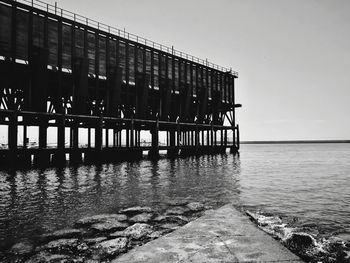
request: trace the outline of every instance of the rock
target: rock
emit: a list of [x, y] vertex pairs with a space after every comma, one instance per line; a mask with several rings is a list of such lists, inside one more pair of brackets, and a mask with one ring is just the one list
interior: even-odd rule
[[77, 251], [81, 252], [85, 252], [89, 250], [89, 246], [85, 243], [82, 243], [80, 244], [76, 247]]
[[57, 263], [66, 262], [68, 261], [68, 257], [67, 255], [55, 254], [51, 254], [47, 252], [41, 252], [37, 254], [36, 254], [26, 261], [24, 262], [27, 263]]
[[171, 223], [165, 223], [167, 224], [163, 224], [162, 223], [161, 228], [165, 229], [172, 230], [172, 231], [177, 229], [181, 227], [177, 224]]
[[39, 248], [42, 249], [52, 251], [67, 251], [72, 252], [70, 251], [75, 250], [78, 244], [78, 239], [60, 239], [49, 242], [48, 244], [47, 244]]
[[89, 227], [95, 231], [101, 232], [110, 231], [120, 230], [124, 229], [129, 226], [128, 225], [127, 223], [121, 222], [117, 220], [110, 220], [103, 222], [94, 224]]
[[54, 232], [42, 235], [42, 238], [45, 239], [53, 239], [70, 238], [80, 236], [82, 235], [82, 230], [76, 229], [63, 229], [55, 231]]
[[188, 211], [189, 210], [185, 208], [180, 206], [177, 206], [167, 209], [165, 214], [168, 215], [182, 215]]
[[155, 231], [149, 234], [148, 236], [150, 239], [154, 239], [158, 238], [162, 236], [168, 232], [167, 230], [158, 230], [160, 231]]
[[186, 205], [186, 207], [192, 211], [196, 211], [195, 212], [204, 210], [205, 208], [205, 207], [202, 203], [196, 202], [192, 202]]
[[16, 244], [11, 247], [10, 252], [11, 254], [18, 255], [22, 256], [27, 255], [33, 252], [34, 250], [34, 246], [28, 241], [24, 241]]
[[82, 218], [75, 223], [75, 225], [80, 226], [88, 226], [94, 224], [103, 222], [111, 220], [124, 221], [128, 220], [127, 219], [127, 216], [122, 214], [102, 214], [98, 215], [90, 216]]
[[130, 216], [130, 215], [134, 215], [142, 213], [149, 213], [153, 212], [152, 208], [146, 206], [140, 207], [142, 206], [137, 206], [135, 207], [131, 207], [124, 209], [120, 210], [119, 212], [123, 214], [126, 214]]
[[115, 256], [126, 251], [127, 249], [128, 243], [128, 239], [123, 237], [114, 239], [104, 241], [98, 244], [96, 247], [100, 256], [103, 258], [112, 257], [110, 256]]
[[150, 225], [142, 223], [137, 223], [125, 229], [124, 232], [126, 236], [136, 240], [146, 237], [153, 232], [153, 228]]
[[166, 203], [171, 206], [186, 206], [188, 203], [188, 201], [182, 200], [168, 200]]
[[106, 240], [108, 238], [106, 237], [95, 237], [97, 238], [93, 238], [85, 239], [84, 242], [89, 245], [90, 245], [94, 244], [99, 243]]
[[126, 235], [124, 231], [117, 231], [111, 234], [109, 235], [112, 237], [126, 237]]
[[313, 238], [309, 235], [305, 233], [293, 233], [291, 237], [286, 240], [287, 245], [293, 250], [296, 251], [304, 250], [314, 244], [314, 242]]
[[183, 225], [184, 224], [188, 223], [190, 220], [190, 219], [184, 216], [178, 215], [162, 215], [155, 218], [154, 221], [161, 223], [175, 223]]
[[153, 215], [152, 213], [140, 213], [142, 214], [138, 214], [129, 219], [130, 222], [137, 223], [147, 223], [152, 219]]

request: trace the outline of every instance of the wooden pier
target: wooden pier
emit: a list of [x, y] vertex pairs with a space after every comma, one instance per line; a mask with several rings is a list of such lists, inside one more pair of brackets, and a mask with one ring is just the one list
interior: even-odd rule
[[[216, 65], [124, 31], [100, 23], [40, 1], [22, 1], [0, 0], [0, 126], [7, 128], [7, 144], [0, 149], [0, 165], [65, 165], [69, 155], [69, 163], [107, 161], [132, 160], [142, 157], [143, 151], [147, 151], [152, 158], [157, 158], [160, 150], [166, 150], [169, 156], [226, 152], [227, 147], [235, 154], [239, 148], [239, 129], [235, 119], [235, 108], [241, 105], [235, 103], [234, 81], [238, 76], [237, 72]], [[27, 127], [38, 127], [38, 144], [35, 148], [27, 144]], [[57, 143], [53, 147], [48, 145], [48, 128], [53, 128]], [[142, 144], [141, 131], [151, 132], [151, 145]], [[80, 146], [81, 129], [86, 129], [88, 142], [85, 148]], [[164, 145], [159, 144], [161, 132], [167, 138]], [[65, 144], [69, 132], [69, 145]]]

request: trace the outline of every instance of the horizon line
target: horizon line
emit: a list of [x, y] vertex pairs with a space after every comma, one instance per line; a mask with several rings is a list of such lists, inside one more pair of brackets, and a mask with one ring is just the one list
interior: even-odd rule
[[239, 143], [244, 144], [294, 144], [313, 143], [350, 143], [350, 140], [260, 140], [256, 141], [242, 141]]

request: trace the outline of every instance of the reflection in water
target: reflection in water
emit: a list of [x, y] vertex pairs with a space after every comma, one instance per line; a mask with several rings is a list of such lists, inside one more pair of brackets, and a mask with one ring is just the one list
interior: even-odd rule
[[34, 238], [43, 233], [57, 229], [71, 226], [74, 221], [84, 216], [102, 213], [113, 213], [123, 207], [138, 205], [145, 205], [160, 209], [165, 209], [169, 201], [179, 200], [197, 201], [216, 207], [226, 203], [233, 203], [240, 207], [262, 215], [281, 217], [290, 227], [316, 234], [318, 239], [337, 236], [350, 237], [350, 182], [349, 178], [350, 164], [350, 144], [299, 144], [297, 145], [242, 145], [240, 158], [232, 154], [172, 159], [162, 159], [157, 161], [143, 160], [138, 162], [100, 165], [101, 166], [86, 165], [74, 168], [34, 170], [11, 172], [0, 172], [0, 249], [22, 238]]
[[43, 233], [62, 228], [71, 226], [74, 221], [86, 215], [115, 212], [123, 207], [138, 205], [145, 205], [160, 209], [165, 209], [169, 201], [179, 200], [198, 201], [216, 207], [225, 203], [238, 201], [240, 164], [239, 158], [231, 155], [218, 155], [214, 156], [193, 157], [173, 159], [161, 159], [157, 161], [145, 160], [131, 163], [109, 164], [96, 166], [92, 165], [86, 165], [75, 168], [71, 167], [61, 169], [57, 168], [10, 172], [0, 172], [0, 247], [8, 246], [14, 242], [24, 238], [34, 239]]

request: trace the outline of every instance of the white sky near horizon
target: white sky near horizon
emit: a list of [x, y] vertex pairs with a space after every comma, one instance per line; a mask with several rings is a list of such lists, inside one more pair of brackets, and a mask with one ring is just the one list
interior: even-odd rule
[[350, 139], [350, 123], [349, 119], [350, 107], [350, 1], [344, 0], [181, 0], [174, 1], [166, 0], [94, 0], [57, 0], [57, 6], [119, 28], [163, 44], [210, 61], [223, 66], [231, 67], [239, 73], [239, 77], [236, 81], [236, 103], [242, 103], [243, 107], [237, 110], [237, 120], [240, 126], [242, 140], [309, 140]]

